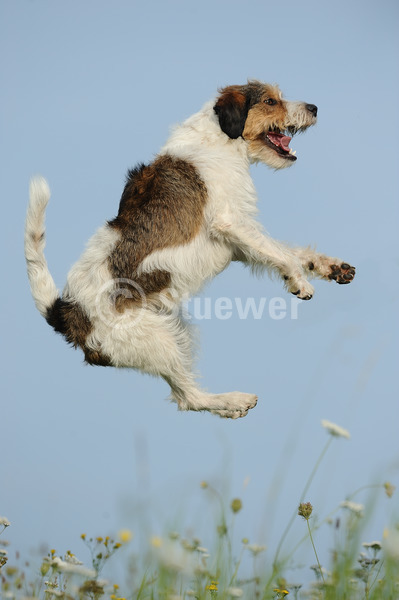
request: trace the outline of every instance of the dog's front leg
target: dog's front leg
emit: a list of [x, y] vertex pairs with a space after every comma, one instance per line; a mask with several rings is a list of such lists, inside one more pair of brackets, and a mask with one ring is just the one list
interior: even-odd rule
[[277, 273], [283, 281], [288, 291], [302, 299], [307, 300], [312, 298], [314, 289], [306, 278], [301, 261], [290, 248], [276, 241], [262, 232], [256, 222], [250, 221], [238, 223], [238, 219], [233, 219], [228, 214], [214, 221], [211, 231], [214, 236], [222, 239], [233, 246], [236, 252], [236, 258], [255, 267], [264, 267]]
[[341, 259], [337, 258], [332, 258], [326, 255], [317, 252], [310, 248], [295, 248], [293, 250], [294, 254], [298, 257], [305, 271], [310, 276], [316, 277], [330, 281], [333, 280], [340, 284], [348, 284], [355, 278], [355, 268]]

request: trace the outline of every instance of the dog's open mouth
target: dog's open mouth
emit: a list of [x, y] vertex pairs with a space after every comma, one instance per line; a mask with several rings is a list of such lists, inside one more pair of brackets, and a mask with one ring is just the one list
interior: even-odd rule
[[284, 133], [282, 133], [279, 131], [274, 130], [267, 132], [264, 136], [264, 140], [268, 146], [274, 150], [278, 154], [288, 160], [294, 161], [298, 158], [294, 155], [297, 153], [288, 146], [292, 138]]

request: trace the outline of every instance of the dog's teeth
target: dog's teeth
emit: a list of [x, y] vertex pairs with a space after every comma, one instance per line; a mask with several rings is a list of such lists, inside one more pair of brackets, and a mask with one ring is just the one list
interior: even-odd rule
[[296, 151], [295, 151], [291, 149], [290, 148], [290, 152], [289, 153], [294, 156], [296, 155]]

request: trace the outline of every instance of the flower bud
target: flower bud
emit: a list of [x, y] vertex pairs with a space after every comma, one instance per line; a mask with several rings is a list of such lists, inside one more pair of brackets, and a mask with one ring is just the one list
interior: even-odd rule
[[303, 517], [305, 520], [309, 520], [313, 510], [313, 507], [310, 502], [306, 502], [308, 503], [301, 503], [298, 508], [298, 515]]
[[233, 499], [230, 506], [231, 506], [231, 511], [232, 509], [233, 513], [238, 513], [242, 508], [242, 501], [238, 498], [234, 498], [236, 499]]

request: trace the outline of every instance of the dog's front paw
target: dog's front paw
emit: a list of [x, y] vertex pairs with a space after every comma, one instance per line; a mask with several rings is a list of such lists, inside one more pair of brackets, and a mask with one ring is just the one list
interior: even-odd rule
[[347, 263], [341, 263], [340, 265], [334, 264], [330, 265], [330, 269], [331, 271], [328, 277], [330, 280], [334, 280], [340, 284], [348, 284], [354, 279], [355, 275], [355, 268]]
[[284, 278], [286, 280], [288, 291], [300, 299], [305, 300], [309, 300], [313, 297], [314, 291], [313, 287], [306, 279], [300, 278]]

